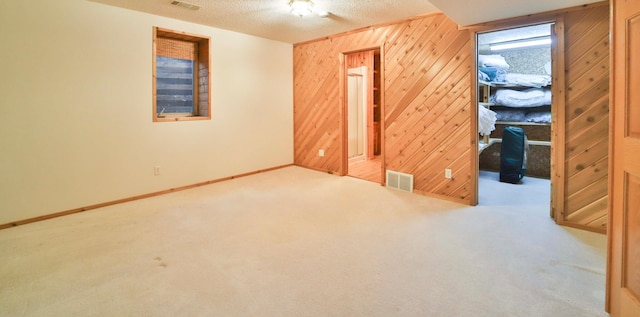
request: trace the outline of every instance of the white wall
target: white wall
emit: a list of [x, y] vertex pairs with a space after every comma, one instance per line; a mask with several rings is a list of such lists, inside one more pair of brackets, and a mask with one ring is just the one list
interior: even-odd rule
[[[0, 7], [0, 224], [90, 205], [292, 163], [293, 159], [293, 122], [292, 45], [81, 0], [49, 1], [2, 0]], [[152, 26], [157, 26], [211, 37], [212, 69], [212, 121], [152, 123]], [[153, 176], [154, 165], [161, 165], [161, 176]]]

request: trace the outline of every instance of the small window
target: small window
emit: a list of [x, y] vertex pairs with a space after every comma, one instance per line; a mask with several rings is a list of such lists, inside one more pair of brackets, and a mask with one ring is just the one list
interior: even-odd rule
[[153, 54], [153, 121], [207, 120], [211, 118], [209, 76], [210, 78], [209, 55], [209, 38], [155, 27], [154, 31]]

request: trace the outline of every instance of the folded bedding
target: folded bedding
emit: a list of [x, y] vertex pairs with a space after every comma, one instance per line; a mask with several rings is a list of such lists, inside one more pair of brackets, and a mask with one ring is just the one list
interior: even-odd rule
[[507, 79], [506, 77], [507, 75], [507, 69], [505, 68], [493, 67], [479, 67], [479, 71], [483, 74], [488, 78], [487, 82], [505, 83]]
[[526, 111], [522, 110], [495, 110], [497, 121], [512, 122], [527, 122], [525, 121], [526, 115]]
[[506, 83], [513, 85], [528, 87], [540, 88], [548, 86], [551, 84], [551, 77], [547, 75], [524, 74], [514, 73], [507, 73], [504, 77]]
[[499, 89], [490, 97], [490, 101], [496, 104], [515, 108], [528, 107], [536, 107], [540, 106], [551, 105], [552, 98], [551, 89], [532, 88], [527, 90]]
[[513, 108], [501, 106], [495, 106], [491, 108], [496, 114], [496, 121], [507, 122], [520, 122], [543, 123], [551, 123], [551, 107], [549, 106], [534, 107], [520, 108]]
[[552, 119], [550, 111], [537, 111], [533, 112], [528, 112], [525, 117], [525, 122], [542, 123], [551, 123]]

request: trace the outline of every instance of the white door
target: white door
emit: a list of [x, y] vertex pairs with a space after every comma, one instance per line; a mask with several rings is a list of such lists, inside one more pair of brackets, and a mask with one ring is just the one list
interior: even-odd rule
[[366, 153], [367, 135], [366, 126], [367, 112], [366, 108], [367, 104], [366, 100], [367, 96], [366, 91], [367, 86], [366, 79], [367, 70], [364, 66], [362, 67], [349, 69], [348, 74], [348, 88], [347, 86], [348, 101], [348, 157], [351, 158], [362, 156]]

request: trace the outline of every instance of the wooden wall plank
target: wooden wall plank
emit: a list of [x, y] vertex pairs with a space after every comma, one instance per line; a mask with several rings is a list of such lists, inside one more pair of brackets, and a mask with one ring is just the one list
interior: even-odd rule
[[[416, 192], [438, 196], [449, 196], [458, 201], [469, 203], [471, 170], [468, 160], [472, 135], [470, 128], [470, 92], [471, 38], [467, 31], [460, 31], [457, 25], [443, 14], [435, 14], [401, 22], [350, 33], [328, 39], [294, 45], [294, 146], [295, 164], [313, 169], [339, 173], [342, 136], [339, 97], [331, 98], [340, 94], [339, 55], [382, 45], [383, 111], [385, 168], [416, 175], [414, 186]], [[444, 179], [444, 166], [453, 168], [454, 179]], [[325, 149], [325, 156], [320, 158], [317, 154], [319, 149]], [[443, 162], [436, 165], [430, 162]]]
[[[426, 87], [429, 93], [425, 93], [417, 102], [412, 102], [409, 106], [404, 109], [403, 118], [412, 118], [412, 120], [395, 121], [393, 125], [388, 127], [389, 146], [386, 152], [388, 156], [387, 161], [392, 166], [396, 165], [395, 158], [402, 158], [401, 153], [416, 153], [417, 147], [422, 146], [422, 139], [430, 137], [444, 126], [444, 120], [437, 120], [443, 117], [447, 110], [447, 106], [455, 100], [450, 96], [454, 96], [460, 93], [456, 90], [469, 85], [464, 85], [463, 80], [469, 76], [469, 69], [464, 67], [459, 67], [455, 73], [451, 74], [447, 71], [446, 76], [442, 81], [432, 82]], [[467, 66], [468, 60], [464, 60], [463, 62]], [[412, 142], [416, 148], [410, 148]], [[423, 138], [418, 138], [421, 134]]]
[[[604, 58], [594, 63], [591, 63], [586, 71], [580, 76], [575, 76], [574, 73], [580, 71], [579, 69], [572, 69], [568, 72], [567, 77], [568, 84], [567, 88], [568, 94], [568, 99], [570, 100], [579, 98], [583, 94], [593, 91], [593, 89], [604, 91], [608, 91], [608, 82], [604, 81], [608, 78], [609, 63], [608, 58]], [[590, 103], [581, 104], [581, 107], [590, 106]]]
[[565, 34], [566, 48], [565, 58], [567, 63], [565, 106], [566, 120], [565, 173], [564, 178], [566, 186], [563, 213], [561, 223], [600, 232], [606, 232], [608, 200], [608, 155], [609, 133], [609, 14], [608, 7], [602, 6], [568, 13], [565, 18], [567, 29]]
[[588, 131], [588, 133], [583, 132], [575, 136], [571, 135], [571, 139], [566, 143], [566, 165], [570, 166], [573, 164], [569, 163], [578, 155], [583, 152], [588, 151], [593, 147], [604, 140], [592, 137], [592, 135], [596, 135], [608, 132], [607, 121], [609, 121], [605, 118], [602, 119], [594, 123], [592, 129]]
[[606, 210], [606, 206], [608, 205], [608, 201], [607, 197], [603, 197], [568, 215], [566, 219], [574, 223], [582, 223], [587, 224], [596, 221], [602, 217], [602, 215], [606, 216], [607, 214], [605, 211], [603, 214], [603, 210]]
[[[341, 173], [341, 123], [340, 70], [339, 54], [356, 50], [360, 44], [359, 49], [375, 47], [387, 30], [371, 29], [356, 33], [360, 36], [342, 37], [336, 37], [320, 41], [316, 41], [294, 46], [294, 164], [333, 173]], [[326, 152], [324, 157], [318, 156], [318, 149], [322, 149]]]
[[609, 86], [604, 78], [601, 81], [593, 85], [591, 89], [586, 93], [576, 97], [572, 95], [571, 102], [575, 104], [584, 104], [586, 108], [580, 107], [575, 107], [568, 113], [566, 119], [571, 128], [576, 128], [574, 125], [580, 124], [580, 120], [590, 120], [589, 117], [593, 117], [593, 119], [602, 118], [602, 116], [606, 116], [609, 111], [609, 96], [608, 98]]
[[607, 177], [604, 177], [594, 182], [587, 184], [578, 191], [572, 195], [568, 195], [570, 199], [566, 201], [567, 205], [566, 214], [564, 215], [568, 216], [577, 211], [591, 204], [595, 201], [597, 201], [592, 198], [596, 197], [600, 197], [597, 199], [601, 199], [606, 196], [607, 190], [607, 186], [602, 186], [608, 182]]
[[578, 167], [572, 171], [574, 173], [569, 177], [571, 186], [568, 188], [567, 193], [570, 196], [580, 191], [583, 187], [578, 184], [591, 184], [602, 178], [607, 178], [608, 163], [608, 159], [609, 158], [605, 157], [590, 165], [584, 166], [578, 165]]
[[[294, 164], [339, 174], [341, 168], [342, 124], [341, 120], [340, 54], [382, 46], [383, 110], [384, 117], [383, 134], [384, 169], [390, 169], [415, 175], [415, 192], [471, 203], [471, 193], [475, 188], [471, 179], [472, 168], [469, 159], [472, 151], [471, 94], [472, 37], [444, 15], [436, 14], [397, 23], [347, 33], [320, 40], [294, 45]], [[561, 164], [566, 171], [562, 177], [565, 185], [563, 221], [569, 225], [602, 232], [606, 221], [607, 179], [608, 110], [609, 79], [608, 6], [596, 5], [556, 13], [564, 19], [565, 55], [565, 103], [563, 127], [565, 162]], [[444, 168], [452, 168], [454, 177], [450, 180], [444, 179]], [[318, 149], [325, 149], [325, 157], [317, 156]]]

